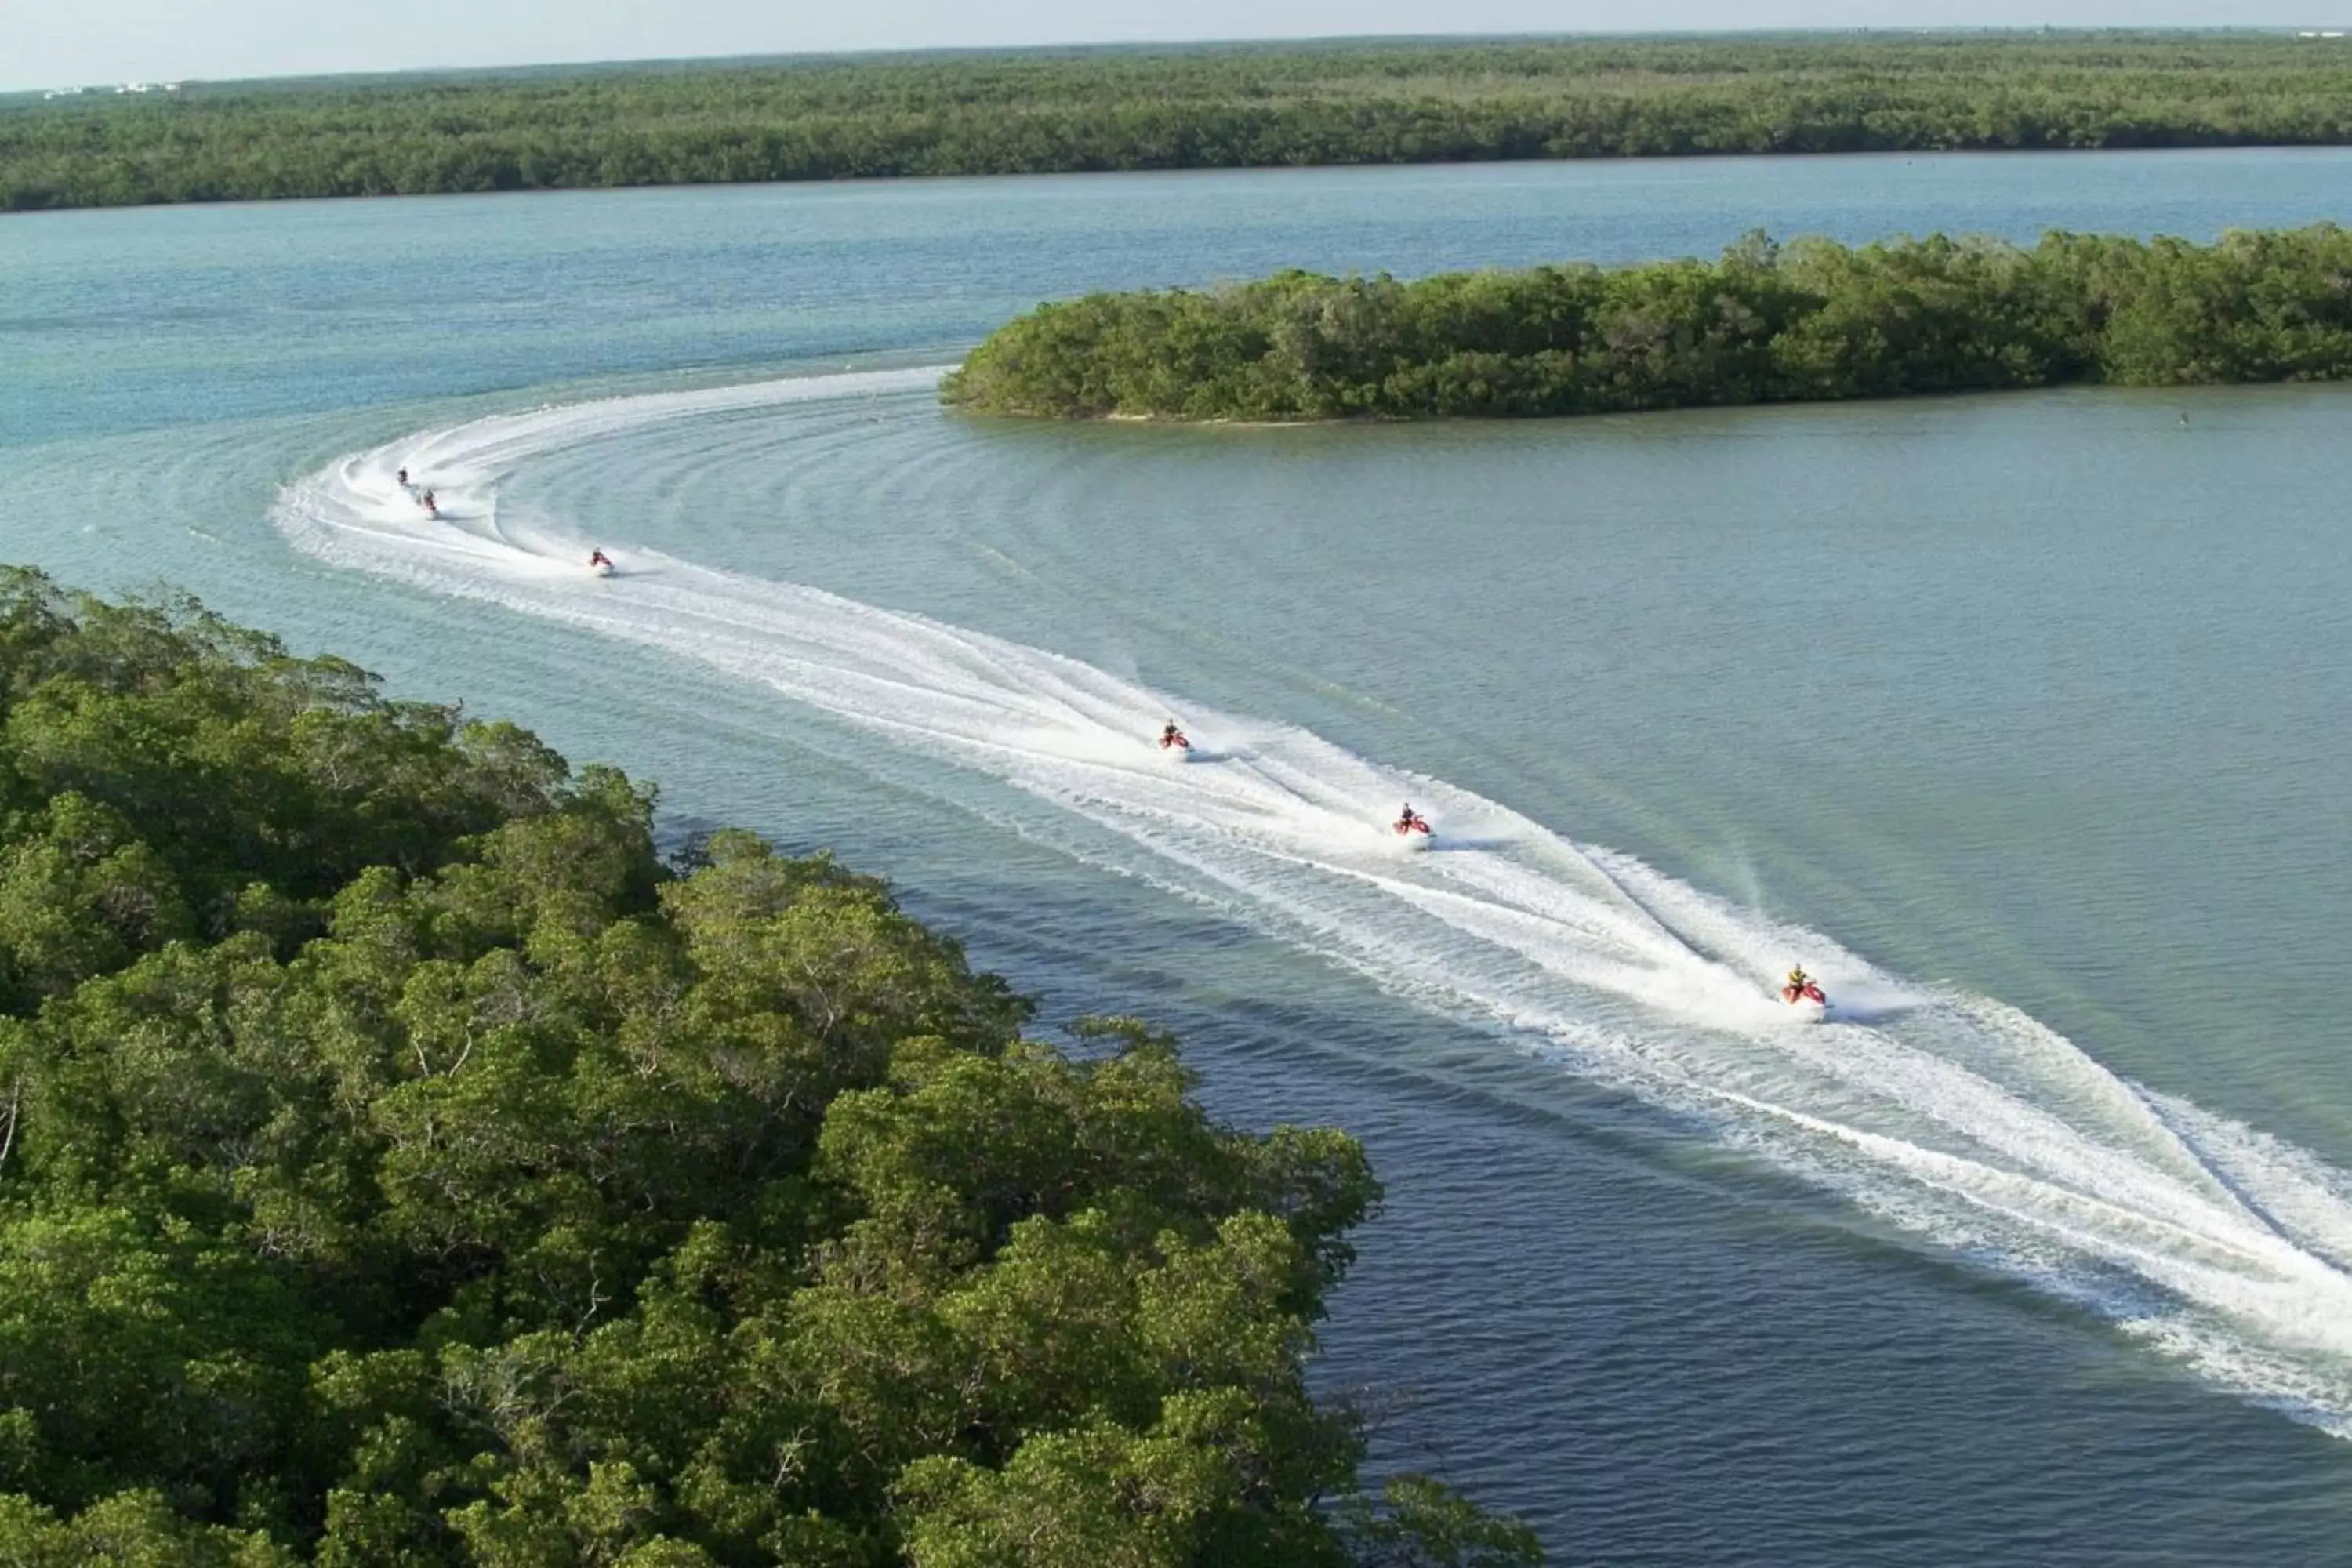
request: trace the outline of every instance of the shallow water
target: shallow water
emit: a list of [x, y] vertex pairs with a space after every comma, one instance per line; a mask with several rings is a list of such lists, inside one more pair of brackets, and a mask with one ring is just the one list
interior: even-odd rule
[[[2347, 937], [2346, 562], [2337, 453], [2352, 404], [2338, 388], [2054, 395], [1491, 426], [1184, 431], [975, 424], [939, 414], [923, 368], [1029, 300], [1106, 284], [1209, 280], [1287, 263], [1391, 269], [1707, 250], [1741, 232], [2104, 229], [2189, 233], [2333, 216], [2352, 157], [2272, 153], [1523, 166], [633, 193], [43, 216], [0, 225], [0, 428], [16, 492], [0, 552], [105, 588], [168, 577], [246, 616], [660, 779], [677, 813], [741, 821], [884, 871], [1062, 1017], [1136, 1009], [1184, 1029], [1213, 1103], [1243, 1121], [1336, 1120], [1366, 1136], [1391, 1193], [1330, 1326], [1324, 1376], [1403, 1397], [1381, 1447], [1530, 1514], [1565, 1561], [2330, 1561], [2351, 1524], [2352, 1229], [2352, 1085], [2329, 963]], [[1823, 973], [1845, 1016], [1793, 1028], [1757, 998], [1790, 957]], [[1439, 820], [1438, 848], [1404, 857], [1376, 832], [1403, 794]], [[389, 485], [401, 461], [443, 486], [447, 523], [430, 526]], [[1137, 739], [1172, 711], [1209, 754], [1171, 768]], [[569, 567], [593, 541], [622, 559], [611, 583]]]

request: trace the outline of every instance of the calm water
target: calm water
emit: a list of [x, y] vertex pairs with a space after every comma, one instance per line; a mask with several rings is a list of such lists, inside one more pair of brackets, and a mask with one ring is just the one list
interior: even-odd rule
[[[923, 373], [1017, 308], [1094, 286], [1214, 280], [1290, 264], [1375, 270], [1710, 251], [1741, 233], [2221, 229], [2343, 217], [2352, 155], [2326, 152], [1516, 166], [652, 192], [66, 215], [0, 223], [0, 555], [109, 590], [168, 580], [243, 616], [658, 779], [681, 817], [739, 820], [884, 872], [1061, 1018], [1131, 1008], [1182, 1028], [1217, 1109], [1243, 1121], [1337, 1121], [1366, 1137], [1391, 1191], [1329, 1328], [1323, 1376], [1396, 1398], [1381, 1459], [1432, 1467], [1536, 1521], [1562, 1562], [2326, 1562], [2352, 1561], [2352, 1086], [2335, 962], [2352, 938], [2345, 450], [2352, 394], [2336, 388], [2044, 395], [1518, 426], [1195, 432], [981, 425], [940, 415]], [[1790, 957], [1822, 971], [1854, 1017], [1793, 1029], [1753, 999]], [[1403, 793], [1437, 816], [1446, 848], [1402, 858], [1371, 831]], [[455, 515], [435, 533], [386, 499], [395, 459], [438, 479]], [[1172, 710], [1214, 758], [1170, 769], [1130, 742]], [[621, 554], [625, 576], [594, 584], [567, 566], [590, 540]]]

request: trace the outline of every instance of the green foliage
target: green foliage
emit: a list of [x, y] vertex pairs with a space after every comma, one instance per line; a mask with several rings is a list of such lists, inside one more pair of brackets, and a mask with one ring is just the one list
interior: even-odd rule
[[0, 590], [0, 942], [9, 985], [0, 1015], [0, 1562], [35, 1563], [609, 1565], [1521, 1563], [1460, 1546], [1515, 1535], [1441, 1490], [1393, 1507], [1354, 1497], [1359, 1429], [1307, 1395], [1303, 1361], [1377, 1186], [1353, 1141], [1328, 1130], [1239, 1133], [1205, 1117], [1171, 1042], [1129, 1019], [1088, 1025], [1080, 1058], [1022, 1039], [1028, 1006], [863, 877], [722, 832], [674, 869], [654, 855], [650, 795], [606, 768], [572, 772], [524, 732], [380, 699], [362, 673], [226, 626], [190, 605], [110, 606], [16, 572]]
[[1363, 1568], [1516, 1568], [1541, 1562], [1541, 1552], [1532, 1531], [1521, 1522], [1486, 1514], [1455, 1492], [1425, 1476], [1404, 1475], [1391, 1479], [1377, 1501], [1360, 1494], [1349, 1499], [1339, 1510], [1345, 1537]]
[[60, 1522], [54, 1514], [22, 1497], [0, 1494], [0, 1561], [14, 1568], [293, 1568], [298, 1557], [263, 1532], [194, 1523], [176, 1513], [155, 1493], [131, 1491], [98, 1502], [69, 1521]]
[[979, 53], [684, 68], [647, 66], [273, 84], [191, 84], [182, 92], [0, 103], [0, 210], [184, 201], [889, 176], [1556, 158], [1964, 149], [2339, 144], [2352, 140], [2352, 57], [2338, 43], [2255, 35], [2078, 34], [1395, 43]]
[[2289, 232], [2231, 234], [2212, 246], [2052, 234], [2032, 248], [1939, 237], [1850, 248], [1817, 239], [1784, 247], [1754, 234], [1713, 265], [1684, 260], [1610, 270], [1575, 266], [1440, 276], [1410, 283], [1296, 272], [1219, 290], [1103, 294], [1041, 308], [994, 332], [942, 386], [948, 401], [977, 413], [1262, 420], [1378, 416], [1548, 416], [2033, 386], [2087, 380], [2132, 384], [2329, 380], [2352, 375], [2352, 234], [2332, 225]]

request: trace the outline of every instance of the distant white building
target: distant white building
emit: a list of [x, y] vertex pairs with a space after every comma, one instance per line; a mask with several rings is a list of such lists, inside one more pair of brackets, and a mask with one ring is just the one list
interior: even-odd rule
[[[155, 89], [173, 94], [180, 91], [184, 84], [178, 81], [152, 84], [141, 81], [130, 81], [114, 86], [112, 90], [115, 95], [146, 94]], [[77, 85], [43, 90], [44, 100], [79, 96], [89, 91], [106, 91], [103, 87], [93, 89]]]

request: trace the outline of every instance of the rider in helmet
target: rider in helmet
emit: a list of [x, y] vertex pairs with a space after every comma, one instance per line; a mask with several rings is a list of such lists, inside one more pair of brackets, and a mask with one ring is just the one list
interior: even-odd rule
[[1181, 744], [1184, 739], [1177, 722], [1171, 719], [1164, 725], [1160, 742], [1163, 748], [1171, 748]]
[[1408, 801], [1402, 805], [1397, 825], [1402, 828], [1410, 829], [1415, 826], [1421, 820]]

